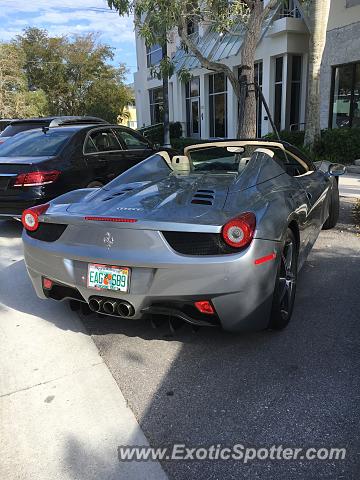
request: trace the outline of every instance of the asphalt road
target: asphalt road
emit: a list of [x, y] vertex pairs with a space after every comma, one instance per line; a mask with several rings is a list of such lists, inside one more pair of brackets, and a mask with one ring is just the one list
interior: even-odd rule
[[359, 429], [360, 407], [360, 262], [360, 237], [351, 214], [353, 199], [343, 198], [341, 204], [341, 220], [335, 230], [322, 232], [300, 276], [293, 319], [286, 331], [233, 335], [206, 328], [194, 334], [188, 326], [171, 335], [165, 326], [155, 330], [145, 321], [121, 321], [109, 318], [85, 317], [84, 322], [151, 444], [157, 446], [185, 443], [189, 446], [220, 444], [227, 446], [240, 443], [246, 446], [270, 447], [274, 444], [293, 447], [346, 447], [347, 459], [339, 461], [255, 461], [247, 464], [231, 461], [166, 461], [162, 463], [170, 479], [183, 480], [193, 478], [208, 480], [213, 479], [309, 480], [332, 479], [358, 480], [360, 473], [360, 448]]

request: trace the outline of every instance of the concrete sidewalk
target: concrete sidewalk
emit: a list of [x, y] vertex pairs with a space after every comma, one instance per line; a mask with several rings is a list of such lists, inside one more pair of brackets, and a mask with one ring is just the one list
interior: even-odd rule
[[47, 480], [51, 479], [102, 480], [165, 480], [166, 476], [158, 463], [119, 463], [117, 457], [117, 445], [144, 445], [148, 444], [132, 412], [127, 406], [122, 394], [80, 321], [64, 304], [39, 300], [35, 295], [27, 275], [21, 252], [20, 225], [0, 221], [0, 268], [1, 272], [0, 295], [0, 363], [1, 367], [0, 386], [0, 429], [1, 445], [0, 480]]
[[346, 174], [342, 176], [341, 175], [339, 183], [339, 188], [340, 196], [355, 198], [360, 198], [360, 175], [356, 174]]

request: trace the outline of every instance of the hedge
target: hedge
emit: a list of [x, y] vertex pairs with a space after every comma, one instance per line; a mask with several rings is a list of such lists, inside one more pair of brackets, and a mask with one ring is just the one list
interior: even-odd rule
[[[321, 134], [321, 139], [319, 143], [315, 145], [313, 154], [310, 154], [315, 160], [327, 160], [346, 164], [351, 163], [355, 160], [360, 158], [360, 128], [343, 128], [341, 129], [323, 130]], [[282, 131], [280, 134], [280, 138], [296, 146], [305, 152], [309, 154], [307, 150], [303, 145], [304, 137], [304, 132], [294, 132]], [[269, 134], [264, 137], [266, 138], [277, 139], [276, 134]]]
[[171, 140], [172, 147], [182, 153], [183, 153], [184, 148], [190, 145], [209, 142], [208, 141], [210, 140], [199, 139], [193, 138], [187, 138], [184, 137], [180, 138], [176, 138]]
[[[301, 150], [308, 154], [314, 160], [327, 160], [346, 164], [353, 163], [353, 161], [360, 158], [360, 128], [342, 128], [344, 129], [322, 130], [321, 139], [319, 143], [315, 145], [314, 152], [310, 153], [303, 145], [304, 139], [304, 131], [280, 131], [280, 139], [296, 146]], [[194, 144], [207, 142], [208, 140], [182, 137], [179, 133], [182, 124], [176, 123], [171, 126], [173, 134], [171, 138], [171, 143], [174, 148], [182, 152], [185, 147]], [[264, 138], [277, 140], [277, 136], [273, 133], [265, 136]], [[162, 139], [160, 135], [161, 140], [156, 141], [153, 143], [162, 143]]]
[[[164, 128], [163, 124], [158, 124], [156, 125], [142, 128], [137, 130], [147, 138], [154, 143], [162, 145], [164, 140]], [[182, 135], [182, 126], [180, 122], [171, 122], [170, 125], [170, 137], [172, 142], [175, 139], [179, 139]]]

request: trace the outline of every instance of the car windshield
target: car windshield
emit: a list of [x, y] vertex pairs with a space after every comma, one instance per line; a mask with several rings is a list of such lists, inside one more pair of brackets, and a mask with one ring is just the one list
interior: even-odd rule
[[23, 157], [52, 156], [57, 154], [73, 134], [73, 131], [45, 130], [46, 131], [40, 130], [39, 131], [25, 132], [17, 135], [9, 139], [4, 143], [0, 145], [0, 156], [5, 157]]
[[7, 137], [11, 137], [21, 132], [33, 129], [41, 128], [46, 123], [42, 124], [38, 122], [30, 123], [32, 122], [24, 122], [22, 123], [15, 123], [11, 125], [9, 125], [4, 129], [0, 135], [0, 136]]
[[232, 172], [241, 173], [246, 167], [256, 146], [250, 146], [239, 147], [223, 146], [219, 147], [215, 146], [201, 148], [198, 150], [190, 151], [189, 155], [193, 168], [193, 172], [216, 171], [225, 173]]
[[134, 166], [120, 175], [105, 186], [103, 190], [109, 190], [118, 188], [118, 186], [129, 183], [135, 182], [154, 181], [167, 175], [171, 172], [171, 169], [167, 163], [161, 155], [155, 154]]

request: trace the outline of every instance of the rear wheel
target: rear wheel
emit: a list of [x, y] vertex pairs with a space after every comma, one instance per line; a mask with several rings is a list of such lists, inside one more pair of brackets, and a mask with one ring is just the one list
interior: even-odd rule
[[331, 192], [331, 194], [329, 202], [329, 215], [326, 221], [323, 226], [324, 231], [325, 230], [334, 228], [336, 226], [339, 216], [339, 206], [340, 208], [339, 201], [339, 196], [338, 183], [335, 179]]
[[269, 325], [269, 329], [280, 330], [287, 326], [291, 318], [295, 299], [297, 276], [297, 271], [298, 249], [296, 239], [292, 230], [288, 228], [278, 268], [276, 282], [274, 290], [273, 300]]

